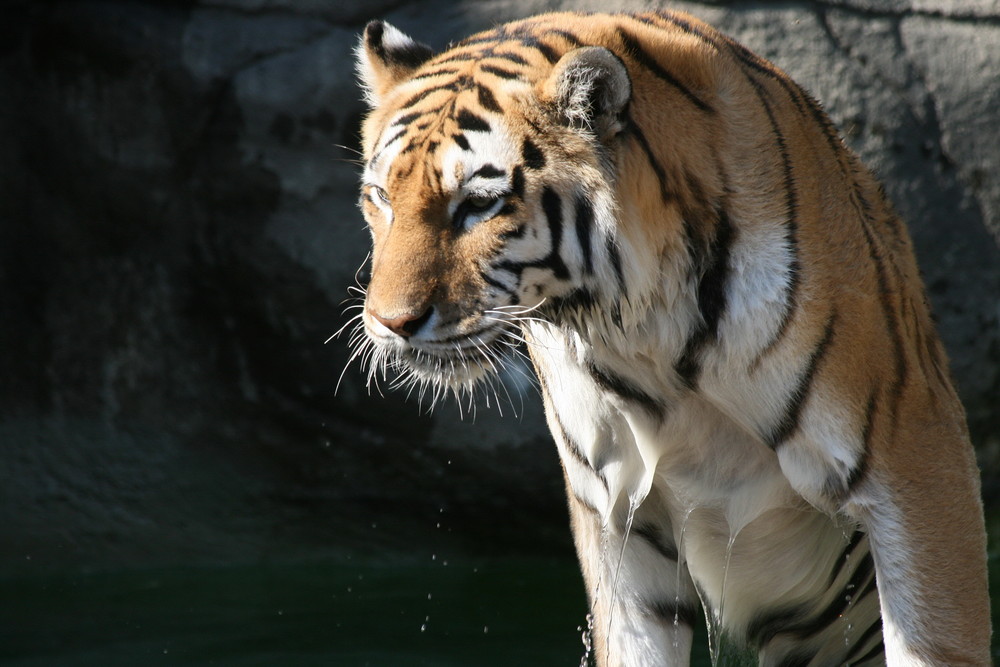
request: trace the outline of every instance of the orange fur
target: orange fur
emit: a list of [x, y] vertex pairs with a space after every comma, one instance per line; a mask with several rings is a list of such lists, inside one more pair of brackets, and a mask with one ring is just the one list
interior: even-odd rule
[[[591, 369], [594, 385], [637, 432], [634, 404], [673, 406], [673, 414], [714, 414], [752, 447], [769, 448], [795, 494], [823, 512], [855, 519], [868, 532], [877, 570], [890, 663], [988, 664], [990, 630], [983, 521], [977, 470], [960, 403], [948, 377], [947, 360], [936, 337], [909, 238], [876, 182], [841, 141], [816, 103], [781, 71], [693, 17], [668, 12], [643, 15], [547, 14], [476, 35], [435, 57], [405, 45], [383, 53], [361, 48], [367, 87], [376, 105], [363, 123], [363, 144], [370, 177], [362, 200], [375, 242], [365, 321], [415, 324], [429, 312], [452, 341], [485, 329], [483, 314], [507, 290], [513, 303], [548, 314], [562, 329], [524, 329], [525, 337], [574, 331], [577, 357], [616, 371], [611, 380]], [[491, 153], [529, 156], [528, 140], [544, 155], [544, 167], [524, 167], [521, 194], [515, 175], [491, 215], [456, 232], [463, 200], [472, 167], [446, 168], [453, 142], [468, 143], [477, 121], [490, 127]], [[567, 489], [583, 569], [591, 591], [602, 576], [588, 551], [601, 541], [599, 515], [614, 516], [615, 500], [601, 513], [586, 503], [567, 470]], [[546, 388], [547, 410], [566, 464], [573, 425], [559, 426], [558, 388]], [[611, 226], [589, 246], [579, 230], [587, 221], [580, 197], [595, 201], [595, 227]], [[543, 347], [530, 348], [543, 384], [562, 373]], [[527, 247], [533, 233], [539, 250], [518, 259], [518, 272], [495, 262], [512, 248]], [[577, 254], [562, 267], [542, 250], [557, 241]], [[656, 480], [676, 476], [676, 460], [661, 452]], [[607, 630], [596, 631], [598, 662], [610, 660]], [[406, 351], [408, 344], [379, 332], [385, 345]], [[599, 316], [570, 298], [592, 298]], [[655, 481], [652, 494], [666, 499], [670, 492]], [[616, 271], [622, 293], [613, 298]]]

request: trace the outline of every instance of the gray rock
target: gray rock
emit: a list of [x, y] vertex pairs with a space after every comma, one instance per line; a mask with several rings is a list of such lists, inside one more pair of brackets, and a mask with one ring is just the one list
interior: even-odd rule
[[[43, 567], [295, 557], [435, 545], [471, 551], [482, 537], [513, 548], [566, 549], [568, 539], [559, 465], [531, 382], [515, 372], [507, 382], [511, 394], [480, 401], [473, 422], [450, 403], [422, 415], [416, 401], [371, 387], [350, 358], [349, 332], [324, 344], [350, 317], [347, 287], [364, 278], [368, 236], [356, 206], [358, 128], [363, 109], [354, 79], [352, 50], [365, 20], [382, 15], [435, 48], [501, 21], [561, 7], [588, 10], [644, 9], [647, 3], [537, 0], [340, 3], [285, 0], [212, 0], [187, 4], [95, 2], [13, 3], [6, 11], [0, 54], [0, 362], [0, 573]], [[854, 148], [878, 171], [911, 229], [991, 490], [1000, 473], [1000, 308], [1000, 253], [987, 228], [998, 229], [1000, 155], [996, 8], [987, 0], [833, 0], [775, 5], [677, 3], [774, 60], [821, 99]], [[434, 528], [444, 515], [450, 534]]]

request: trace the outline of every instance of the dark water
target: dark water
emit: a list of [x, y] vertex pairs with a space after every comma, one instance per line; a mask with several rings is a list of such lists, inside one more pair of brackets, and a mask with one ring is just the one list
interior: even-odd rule
[[[582, 582], [573, 559], [502, 558], [455, 561], [358, 563], [350, 561], [134, 571], [0, 580], [0, 665], [26, 667], [169, 665], [443, 667], [532, 665], [577, 667], [583, 652], [580, 629], [586, 613]], [[710, 665], [705, 632], [696, 637], [692, 665]], [[746, 664], [731, 651], [724, 654], [721, 665]], [[991, 564], [996, 589], [998, 558], [994, 549]]]
[[574, 560], [507, 558], [454, 562], [361, 564], [341, 562], [119, 572], [0, 581], [0, 664], [15, 666], [248, 665], [445, 666], [577, 665], [583, 653], [580, 626], [585, 623], [586, 609], [581, 579]]

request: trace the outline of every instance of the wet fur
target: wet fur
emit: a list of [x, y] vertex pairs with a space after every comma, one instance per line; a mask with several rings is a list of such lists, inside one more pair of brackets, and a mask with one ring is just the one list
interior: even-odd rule
[[[359, 69], [372, 109], [363, 126], [365, 165], [361, 202], [373, 234], [372, 274], [356, 344], [375, 372], [393, 367], [420, 391], [470, 390], [504, 364], [506, 344], [523, 339], [536, 370], [566, 479], [574, 536], [591, 600], [595, 657], [599, 665], [687, 665], [692, 626], [702, 604], [730, 636], [756, 647], [762, 664], [989, 664], [990, 626], [978, 472], [945, 356], [934, 331], [907, 233], [873, 179], [841, 141], [816, 102], [777, 68], [691, 16], [665, 12], [636, 15], [549, 14], [495, 28], [437, 55], [380, 21], [369, 25], [358, 51]], [[409, 322], [414, 332], [390, 331], [391, 322]]]

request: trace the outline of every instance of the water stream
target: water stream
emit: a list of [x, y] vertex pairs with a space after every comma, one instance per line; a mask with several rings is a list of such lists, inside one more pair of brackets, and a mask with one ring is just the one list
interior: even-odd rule
[[609, 638], [607, 645], [606, 656], [610, 664], [610, 651], [614, 613], [617, 606], [617, 599], [619, 579], [628, 541], [630, 535], [635, 513], [642, 500], [630, 497], [626, 521], [622, 537], [622, 542], [614, 575], [608, 613], [607, 637]]

